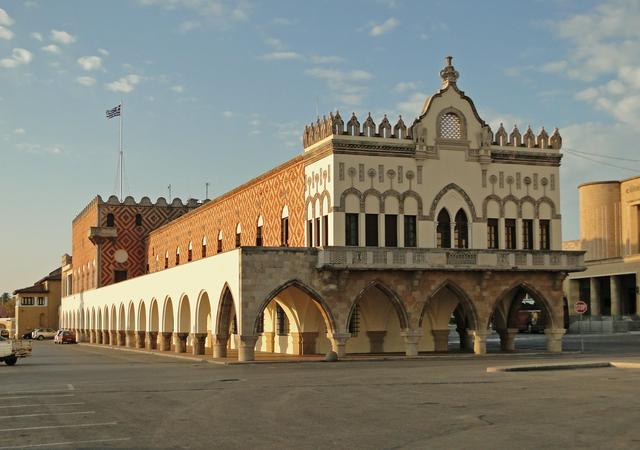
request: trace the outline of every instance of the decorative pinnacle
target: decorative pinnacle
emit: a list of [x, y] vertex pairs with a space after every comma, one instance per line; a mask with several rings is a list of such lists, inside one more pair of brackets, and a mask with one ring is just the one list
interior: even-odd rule
[[445, 67], [440, 71], [440, 75], [443, 82], [443, 89], [448, 87], [450, 84], [455, 86], [456, 82], [459, 77], [459, 72], [455, 70], [452, 64], [452, 56], [447, 56], [445, 59]]

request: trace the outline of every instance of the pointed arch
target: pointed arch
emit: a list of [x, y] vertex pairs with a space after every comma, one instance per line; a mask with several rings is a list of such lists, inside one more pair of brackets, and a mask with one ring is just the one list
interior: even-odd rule
[[149, 332], [158, 332], [160, 328], [160, 321], [159, 308], [157, 299], [153, 298], [151, 302], [149, 318]]
[[552, 199], [546, 196], [544, 196], [540, 198], [535, 202], [535, 207], [534, 212], [536, 218], [539, 218], [540, 212], [540, 205], [544, 203], [548, 204], [551, 209], [551, 219], [558, 219], [562, 217], [556, 212], [556, 208], [555, 204]]
[[355, 310], [357, 305], [360, 301], [367, 293], [370, 289], [377, 289], [383, 293], [391, 302], [397, 314], [400, 324], [400, 328], [403, 330], [409, 328], [409, 319], [407, 311], [403, 303], [397, 293], [383, 282], [376, 280], [374, 280], [369, 283], [360, 291], [351, 304], [346, 324], [344, 324], [343, 331], [348, 331], [348, 327], [351, 317]]
[[175, 324], [173, 308], [173, 303], [171, 297], [167, 296], [164, 302], [162, 314], [162, 332], [174, 332], [175, 328]]
[[231, 322], [236, 314], [235, 301], [231, 289], [226, 281], [221, 292], [218, 304], [218, 309], [216, 315], [215, 334], [221, 336], [229, 336], [231, 333]]
[[123, 303], [120, 303], [118, 317], [118, 325], [117, 329], [118, 331], [122, 331], [126, 330], [126, 314], [125, 307]]
[[[342, 193], [340, 199], [339, 212], [346, 212], [346, 200], [349, 195], [353, 195], [357, 197], [359, 205], [362, 205], [362, 192], [354, 187], [346, 188]], [[362, 207], [360, 211], [362, 213]]]
[[488, 219], [488, 206], [490, 201], [494, 201], [497, 203], [499, 210], [499, 216], [504, 218], [504, 209], [503, 205], [502, 200], [499, 196], [495, 194], [491, 194], [486, 197], [483, 201], [482, 208], [483, 219], [486, 220]]
[[196, 305], [195, 318], [195, 322], [194, 326], [197, 333], [205, 333], [209, 331], [212, 319], [212, 310], [210, 300], [208, 294], [206, 290], [202, 290], [198, 295], [198, 299]]
[[451, 216], [448, 211], [444, 206], [438, 214], [436, 228], [436, 248], [451, 248]]
[[420, 220], [424, 220], [423, 213], [423, 202], [421, 196], [415, 191], [411, 190], [407, 190], [401, 194], [400, 201], [400, 213], [403, 214], [405, 213], [405, 203], [407, 198], [412, 198], [416, 201], [417, 205], [417, 213]]
[[95, 329], [98, 330], [103, 330], [102, 311], [103, 310], [99, 307], [97, 308], [96, 317], [96, 324]]
[[522, 216], [522, 209], [520, 200], [515, 196], [511, 194], [509, 194], [502, 199], [502, 211], [506, 217], [506, 206], [508, 202], [511, 202], [515, 204], [517, 213], [517, 218], [521, 218]]
[[473, 302], [465, 290], [454, 281], [450, 279], [446, 279], [434, 288], [428, 296], [420, 315], [419, 322], [419, 326], [422, 327], [425, 314], [429, 307], [431, 307], [433, 299], [441, 292], [446, 289], [452, 292], [458, 299], [463, 311], [470, 319], [469, 329], [478, 329], [478, 313]]
[[129, 331], [134, 331], [135, 329], [136, 322], [135, 307], [133, 301], [130, 301], [128, 306], [128, 310], [126, 322], [126, 330]]
[[374, 188], [369, 188], [363, 192], [360, 200], [360, 204], [361, 212], [366, 212], [366, 200], [368, 196], [372, 196], [377, 198], [378, 202], [378, 213], [384, 213], [384, 203], [382, 194], [378, 190]]
[[439, 203], [446, 193], [452, 190], [458, 193], [462, 198], [467, 205], [472, 217], [472, 222], [477, 222], [478, 219], [475, 207], [468, 194], [459, 186], [455, 183], [450, 183], [441, 189], [435, 196], [430, 208], [429, 213], [428, 220], [434, 220], [436, 210]]
[[191, 333], [191, 313], [190, 300], [187, 294], [183, 294], [180, 299], [178, 308], [178, 312], [177, 331], [180, 333]]
[[460, 208], [456, 214], [454, 221], [454, 239], [456, 248], [462, 248], [464, 249], [469, 248], [469, 230], [468, 221], [466, 213], [463, 208]]
[[325, 322], [326, 328], [328, 332], [333, 333], [337, 330], [336, 324], [331, 310], [320, 294], [304, 283], [297, 279], [291, 279], [271, 291], [261, 303], [256, 312], [257, 312], [252, 329], [254, 334], [257, 333], [260, 318], [262, 313], [270, 302], [282, 292], [289, 288], [294, 287], [308, 295], [318, 306]]
[[136, 323], [136, 331], [147, 331], [147, 321], [146, 306], [144, 300], [140, 300], [138, 308], [138, 311]]
[[[503, 291], [497, 298], [491, 307], [491, 311], [495, 311], [499, 306], [508, 302], [507, 315], [507, 321], [513, 312], [513, 300], [518, 291], [521, 290], [528, 294], [544, 308], [544, 313], [549, 323], [548, 328], [564, 328], [564, 324], [562, 322], [557, 324], [553, 314], [553, 309], [547, 298], [531, 284], [522, 280], [514, 283]], [[488, 322], [484, 325], [488, 328], [489, 324]]]

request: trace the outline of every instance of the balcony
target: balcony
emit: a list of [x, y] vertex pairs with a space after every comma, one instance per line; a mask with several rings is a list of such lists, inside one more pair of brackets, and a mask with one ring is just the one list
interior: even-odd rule
[[572, 272], [585, 270], [584, 259], [584, 252], [578, 251], [504, 250], [470, 249], [452, 249], [394, 248], [359, 247], [326, 247], [318, 250], [317, 268], [331, 270], [349, 269], [354, 270], [472, 270], [547, 271]]
[[115, 240], [117, 237], [117, 231], [116, 227], [90, 227], [88, 234], [88, 238], [94, 245], [98, 245], [102, 243], [106, 240]]

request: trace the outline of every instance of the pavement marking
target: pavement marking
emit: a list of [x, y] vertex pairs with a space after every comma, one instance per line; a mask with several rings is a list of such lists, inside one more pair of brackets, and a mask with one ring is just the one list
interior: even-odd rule
[[38, 404], [30, 403], [32, 404], [14, 405], [0, 406], [0, 409], [7, 408], [16, 408], [37, 406], [62, 406], [79, 405], [83, 405], [86, 403], [82, 402], [73, 402], [69, 403], [48, 403]]
[[81, 441], [77, 441], [57, 442], [51, 443], [37, 444], [14, 446], [10, 446], [0, 447], [0, 450], [5, 449], [35, 448], [39, 447], [62, 446], [80, 444], [86, 444], [107, 442], [124, 441], [132, 439], [130, 438], [112, 438], [110, 439], [89, 440]]
[[73, 412], [51, 413], [39, 413], [22, 415], [4, 416], [0, 416], [0, 419], [23, 418], [47, 416], [66, 415], [91, 414], [95, 414], [95, 411], [83, 411], [81, 412]]
[[118, 422], [107, 422], [103, 423], [78, 424], [68, 425], [64, 425], [42, 426], [32, 427], [12, 428], [0, 429], [0, 432], [29, 431], [30, 430], [55, 429], [60, 428], [91, 427], [96, 426], [108, 426], [117, 425]]
[[56, 393], [65, 392], [69, 390], [68, 388], [66, 389], [54, 389], [35, 391], [14, 391], [2, 393], [0, 395], [15, 394], [27, 394], [48, 393]]
[[[0, 397], [3, 400], [16, 399], [33, 398], [36, 396], [29, 395], [27, 396], [22, 396], [4, 397]], [[72, 397], [76, 395], [74, 394], [64, 394], [62, 395], [47, 395], [46, 398], [61, 397]]]

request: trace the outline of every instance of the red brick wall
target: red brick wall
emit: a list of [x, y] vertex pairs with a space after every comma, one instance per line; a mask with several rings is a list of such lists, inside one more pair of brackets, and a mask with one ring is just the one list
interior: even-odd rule
[[[206, 236], [207, 248], [207, 257], [216, 254], [219, 231], [223, 231], [223, 252], [235, 248], [236, 225], [241, 223], [241, 245], [252, 246], [256, 244], [257, 221], [261, 214], [263, 221], [263, 246], [280, 246], [281, 218], [283, 207], [287, 205], [289, 212], [289, 246], [296, 247], [304, 246], [304, 162], [301, 156], [295, 158], [172, 222], [151, 233], [148, 242], [148, 261], [150, 272], [164, 269], [165, 252], [169, 252], [169, 268], [176, 265], [176, 249], [180, 247], [180, 264], [187, 262], [189, 241], [193, 244], [193, 261], [201, 258], [202, 239]], [[156, 255], [158, 255], [158, 263], [156, 268]]]
[[88, 234], [89, 228], [98, 224], [98, 205], [100, 201], [100, 197], [95, 197], [72, 222], [72, 257], [73, 255], [72, 288], [74, 293], [83, 291], [89, 289], [95, 288], [96, 274], [96, 269], [94, 267], [94, 261], [97, 261], [97, 250], [93, 243], [88, 239]]

